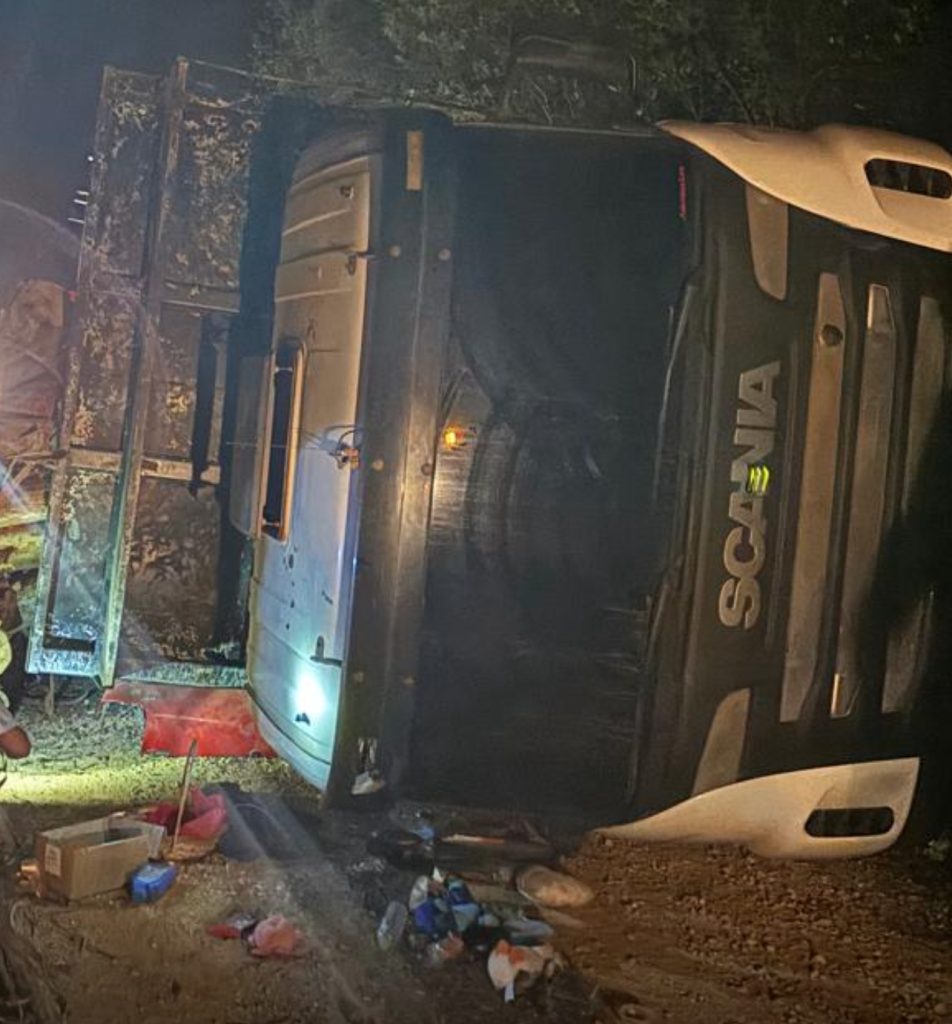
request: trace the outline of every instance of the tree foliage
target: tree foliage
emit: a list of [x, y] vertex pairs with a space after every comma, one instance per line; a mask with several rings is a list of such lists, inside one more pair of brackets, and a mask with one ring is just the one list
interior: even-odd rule
[[[256, 68], [261, 72], [325, 86], [346, 86], [380, 98], [424, 100], [488, 111], [497, 107], [513, 40], [532, 33], [584, 39], [627, 49], [639, 62], [639, 114], [649, 118], [731, 119], [797, 126], [832, 118], [892, 123], [908, 121], [907, 103], [897, 85], [912, 69], [928, 35], [938, 0], [270, 0], [255, 43]], [[529, 85], [528, 99], [536, 98], [537, 115], [553, 118], [553, 89], [567, 89], [544, 77]], [[563, 94], [570, 115], [584, 115], [582, 94]]]

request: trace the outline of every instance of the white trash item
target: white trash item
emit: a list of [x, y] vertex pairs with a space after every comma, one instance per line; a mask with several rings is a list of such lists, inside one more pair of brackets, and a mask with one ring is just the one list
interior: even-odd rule
[[527, 987], [531, 986], [543, 973], [547, 976], [558, 966], [557, 955], [552, 947], [546, 944], [532, 947], [514, 946], [505, 940], [499, 940], [491, 952], [487, 964], [487, 970], [494, 987], [503, 993], [505, 1002], [510, 1002], [516, 997], [516, 983], [519, 979]]
[[378, 946], [381, 950], [388, 951], [394, 947], [401, 941], [408, 922], [408, 913], [406, 905], [392, 900], [389, 904], [377, 930], [377, 940]]
[[540, 865], [533, 865], [521, 871], [517, 877], [516, 884], [519, 892], [540, 906], [558, 909], [570, 907], [580, 907], [590, 902], [594, 897], [593, 891], [585, 884], [569, 876]]

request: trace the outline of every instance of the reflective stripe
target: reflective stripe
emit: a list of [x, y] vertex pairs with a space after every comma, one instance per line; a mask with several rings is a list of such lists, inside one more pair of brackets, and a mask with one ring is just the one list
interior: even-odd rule
[[17, 728], [17, 721], [4, 702], [0, 701], [0, 735], [2, 735], [16, 728]]
[[13, 656], [12, 649], [8, 636], [3, 630], [0, 630], [0, 674], [4, 673], [10, 665]]

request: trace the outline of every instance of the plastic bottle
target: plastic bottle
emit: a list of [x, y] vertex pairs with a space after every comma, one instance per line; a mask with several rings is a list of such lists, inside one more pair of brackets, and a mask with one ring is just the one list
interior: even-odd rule
[[400, 942], [406, 927], [408, 918], [408, 911], [404, 904], [393, 900], [388, 906], [380, 922], [377, 932], [377, 942], [380, 949], [386, 951], [391, 949]]

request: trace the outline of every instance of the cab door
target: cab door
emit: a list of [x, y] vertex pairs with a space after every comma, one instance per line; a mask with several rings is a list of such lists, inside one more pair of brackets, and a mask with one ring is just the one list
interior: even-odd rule
[[261, 511], [251, 587], [247, 654], [249, 682], [265, 738], [305, 777], [320, 787], [326, 786], [334, 742], [348, 629], [356, 523], [354, 472], [361, 437], [356, 421], [365, 313], [371, 202], [376, 157], [368, 155], [323, 167], [311, 150], [300, 161], [286, 203], [280, 264], [276, 274], [274, 324], [259, 504]]

